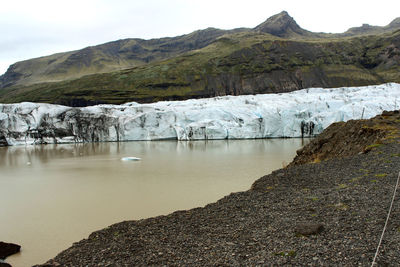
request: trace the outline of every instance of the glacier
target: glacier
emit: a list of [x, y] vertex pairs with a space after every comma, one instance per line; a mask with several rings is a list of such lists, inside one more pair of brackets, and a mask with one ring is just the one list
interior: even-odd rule
[[48, 104], [27, 102], [12, 104], [0, 104], [0, 145], [22, 145], [60, 143], [115, 141], [154, 140], [172, 139], [177, 140], [234, 139], [289, 137], [308, 137], [317, 135], [334, 122], [356, 119], [367, 119], [379, 114], [384, 110], [399, 110], [400, 92], [400, 84], [389, 83], [380, 85], [357, 87], [347, 87], [326, 89], [322, 88], [310, 88], [288, 93], [232, 96], [225, 96], [203, 99], [195, 99], [183, 101], [165, 101], [148, 104], [140, 104], [133, 102], [120, 105], [101, 105], [79, 108]]

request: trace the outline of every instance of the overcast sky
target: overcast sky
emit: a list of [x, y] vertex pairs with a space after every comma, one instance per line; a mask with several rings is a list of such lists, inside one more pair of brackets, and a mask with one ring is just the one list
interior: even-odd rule
[[0, 74], [4, 73], [10, 64], [30, 58], [43, 56], [59, 52], [65, 52], [124, 38], [142, 38], [146, 39], [186, 34], [196, 30], [211, 27], [226, 29], [241, 27], [254, 27], [266, 20], [270, 16], [285, 10], [293, 17], [302, 28], [317, 32], [343, 32], [349, 28], [365, 23], [382, 26], [387, 25], [395, 18], [400, 16], [400, 0], [361, 1], [343, 0], [330, 1], [314, 0], [197, 0], [45, 0], [0, 0]]

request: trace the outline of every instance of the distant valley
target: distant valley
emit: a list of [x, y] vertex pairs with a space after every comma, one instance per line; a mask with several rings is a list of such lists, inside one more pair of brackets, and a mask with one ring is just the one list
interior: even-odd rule
[[383, 27], [367, 25], [350, 29], [342, 34], [315, 33], [302, 29], [290, 15], [284, 11], [270, 18], [253, 29], [245, 28], [222, 30], [211, 28], [176, 37], [147, 40], [139, 39], [125, 39], [83, 49], [14, 63], [4, 75], [0, 77], [0, 102], [7, 103], [26, 101], [41, 102], [74, 106], [84, 106], [102, 103], [118, 104], [133, 101], [144, 103], [166, 100], [178, 100], [228, 95], [287, 92], [310, 87], [326, 87], [359, 86], [389, 82], [400, 82], [400, 18], [395, 19], [388, 25]]

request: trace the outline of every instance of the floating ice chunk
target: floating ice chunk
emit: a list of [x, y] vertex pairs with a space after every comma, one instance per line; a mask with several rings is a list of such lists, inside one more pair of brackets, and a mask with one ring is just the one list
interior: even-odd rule
[[121, 160], [124, 161], [140, 161], [141, 159], [142, 158], [134, 157], [122, 157]]

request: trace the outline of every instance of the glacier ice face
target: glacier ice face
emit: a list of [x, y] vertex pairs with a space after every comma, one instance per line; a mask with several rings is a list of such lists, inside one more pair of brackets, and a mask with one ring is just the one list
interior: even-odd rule
[[149, 104], [128, 103], [121, 105], [103, 105], [81, 108], [75, 108], [57, 105], [32, 103], [0, 104], [0, 145], [85, 142], [147, 140], [173, 139], [184, 140], [258, 138], [312, 136], [319, 133], [333, 122], [373, 117], [385, 110], [399, 109], [400, 101], [400, 84], [391, 83], [374, 86], [337, 88], [332, 89], [310, 88], [289, 93], [218, 97], [212, 98], [181, 101], [166, 101]]

